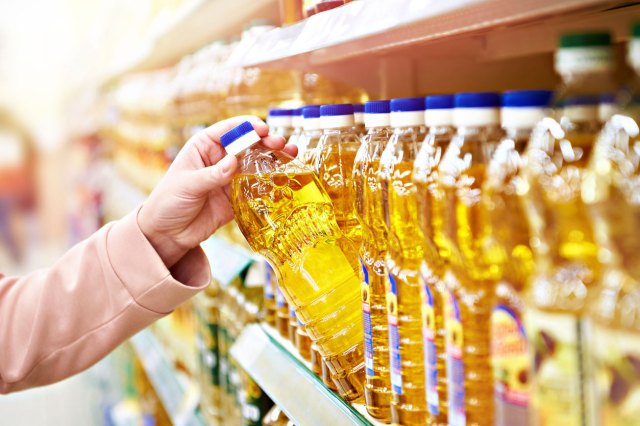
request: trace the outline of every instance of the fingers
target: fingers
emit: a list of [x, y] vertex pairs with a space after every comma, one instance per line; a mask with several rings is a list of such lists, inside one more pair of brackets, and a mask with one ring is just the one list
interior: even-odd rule
[[190, 195], [197, 196], [202, 196], [207, 194], [214, 189], [223, 187], [229, 184], [237, 168], [237, 160], [235, 156], [230, 155], [226, 155], [219, 161], [215, 165], [197, 170], [190, 173], [186, 189], [189, 191]]
[[298, 152], [298, 147], [294, 144], [293, 143], [285, 145], [283, 151], [295, 158], [297, 156]]

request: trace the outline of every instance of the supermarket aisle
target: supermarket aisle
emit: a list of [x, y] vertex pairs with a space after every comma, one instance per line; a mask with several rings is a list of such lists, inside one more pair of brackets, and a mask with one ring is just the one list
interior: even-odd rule
[[0, 415], [1, 423], [6, 426], [90, 426], [103, 424], [100, 406], [100, 398], [95, 386], [92, 386], [91, 372], [87, 372], [53, 385], [7, 395], [0, 397]]

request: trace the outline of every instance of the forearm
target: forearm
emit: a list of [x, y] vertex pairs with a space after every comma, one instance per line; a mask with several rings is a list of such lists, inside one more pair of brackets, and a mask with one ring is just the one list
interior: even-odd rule
[[210, 281], [209, 265], [200, 248], [192, 249], [169, 271], [140, 230], [135, 212], [120, 221], [106, 226], [91, 237], [73, 248], [51, 268], [35, 272], [23, 278], [0, 278], [0, 392], [4, 393], [54, 382], [88, 368], [127, 338], [167, 313], [205, 287]]

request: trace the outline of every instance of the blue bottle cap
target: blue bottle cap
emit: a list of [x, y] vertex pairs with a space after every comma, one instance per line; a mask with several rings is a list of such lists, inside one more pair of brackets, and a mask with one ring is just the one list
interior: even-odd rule
[[597, 105], [601, 102], [598, 95], [577, 95], [564, 99], [561, 105], [565, 107], [570, 106], [588, 106]]
[[600, 103], [603, 104], [615, 104], [616, 102], [616, 94], [614, 93], [605, 93], [600, 95]]
[[226, 148], [234, 142], [244, 136], [255, 131], [251, 123], [247, 121], [245, 121], [230, 130], [221, 136], [220, 141], [222, 145]]
[[454, 95], [448, 94], [446, 95], [433, 95], [425, 97], [425, 105], [427, 110], [434, 109], [452, 109], [454, 106]]
[[553, 92], [549, 90], [516, 90], [512, 91], [507, 91], [502, 94], [502, 107], [534, 107], [545, 108], [551, 105], [550, 104], [552, 99]]
[[318, 118], [320, 117], [320, 106], [316, 105], [310, 105], [302, 108], [302, 112], [303, 116], [305, 119]]
[[293, 115], [293, 110], [289, 109], [275, 108], [273, 108], [268, 111], [268, 116], [277, 117], [289, 116]]
[[302, 113], [303, 107], [301, 107], [292, 110], [292, 116], [303, 116], [303, 111]]
[[364, 105], [359, 103], [356, 103], [352, 104], [354, 112], [355, 113], [363, 113], [364, 111]]
[[495, 108], [500, 107], [500, 95], [495, 92], [464, 92], [455, 94], [454, 99], [454, 108]]
[[364, 108], [364, 112], [367, 114], [381, 114], [390, 113], [390, 101], [386, 100], [379, 100], [375, 101], [370, 101], [365, 103]]
[[424, 111], [425, 107], [425, 99], [422, 97], [417, 97], [415, 98], [398, 98], [390, 100], [390, 108], [391, 112], [397, 112], [420, 111]]
[[320, 108], [320, 116], [322, 117], [333, 116], [354, 115], [354, 109], [352, 104], [333, 104], [331, 105], [322, 105]]

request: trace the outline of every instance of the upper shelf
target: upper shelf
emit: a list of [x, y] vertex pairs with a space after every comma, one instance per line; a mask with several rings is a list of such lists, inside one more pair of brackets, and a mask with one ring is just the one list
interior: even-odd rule
[[278, 0], [194, 0], [185, 2], [183, 6], [166, 22], [150, 35], [149, 39], [142, 43], [133, 57], [127, 58], [122, 64], [117, 64], [111, 73], [110, 78], [116, 77], [128, 72], [149, 70], [172, 65], [178, 62], [183, 56], [193, 52], [213, 40], [239, 36], [245, 25], [255, 19], [267, 19], [275, 24], [279, 22]]
[[[242, 55], [234, 55], [237, 60], [234, 65], [265, 65], [314, 66], [328, 64], [352, 58], [359, 59], [374, 55], [398, 51], [402, 48], [439, 40], [456, 40], [461, 36], [486, 33], [490, 30], [500, 30], [506, 27], [528, 25], [525, 39], [516, 37], [515, 44], [511, 32], [505, 37], [488, 39], [497, 48], [493, 51], [494, 56], [532, 53], [552, 49], [557, 38], [557, 30], [566, 27], [572, 28], [589, 27], [592, 17], [600, 27], [609, 24], [606, 17], [625, 13], [615, 11], [630, 3], [617, 0], [452, 0], [445, 1], [405, 0], [368, 0], [352, 2], [342, 7], [318, 14], [294, 25], [276, 29], [264, 35]], [[622, 26], [620, 18], [612, 20], [620, 28], [613, 32], [620, 38], [626, 36], [629, 30], [629, 25]], [[461, 54], [478, 51], [478, 46], [466, 43], [461, 49], [450, 53]], [[531, 37], [532, 32], [537, 35], [542, 31], [548, 36], [542, 37]], [[634, 15], [627, 12], [625, 21], [632, 19]], [[640, 15], [636, 7], [635, 20]]]

